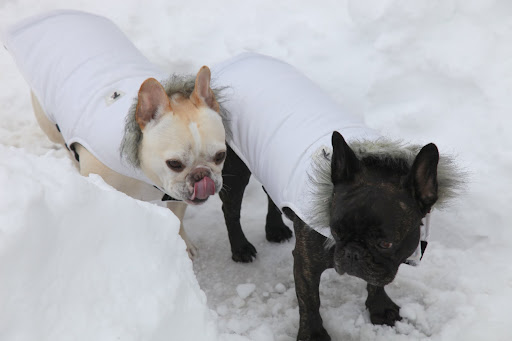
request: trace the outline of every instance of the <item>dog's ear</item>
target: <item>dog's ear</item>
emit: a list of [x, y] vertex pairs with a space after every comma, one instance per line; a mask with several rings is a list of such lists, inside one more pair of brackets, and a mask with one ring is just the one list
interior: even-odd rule
[[136, 110], [136, 120], [142, 131], [151, 120], [156, 119], [159, 114], [165, 111], [172, 111], [170, 101], [162, 85], [155, 78], [149, 78], [142, 84], [138, 93], [138, 100]]
[[361, 168], [360, 162], [353, 151], [348, 145], [340, 133], [335, 130], [332, 135], [332, 143], [333, 151], [331, 161], [331, 178], [334, 185], [339, 183], [353, 180], [354, 176]]
[[216, 112], [219, 112], [219, 105], [215, 98], [215, 96], [210, 86], [211, 74], [210, 69], [206, 66], [202, 66], [198, 73], [196, 77], [194, 89], [190, 97], [193, 104], [197, 106], [206, 105]]
[[429, 211], [438, 198], [437, 193], [438, 189], [437, 176], [437, 167], [439, 160], [439, 153], [435, 144], [431, 143], [424, 146], [417, 155], [414, 161], [409, 174], [409, 184], [412, 188], [413, 194], [415, 198], [420, 205], [420, 207], [425, 214]]

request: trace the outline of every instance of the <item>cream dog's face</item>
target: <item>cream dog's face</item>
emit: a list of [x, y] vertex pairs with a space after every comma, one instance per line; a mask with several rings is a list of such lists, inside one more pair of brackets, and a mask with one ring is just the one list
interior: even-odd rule
[[169, 99], [161, 84], [154, 79], [148, 79], [143, 83], [139, 92], [136, 119], [143, 133], [139, 151], [139, 156], [142, 172], [158, 186], [164, 189], [167, 194], [176, 199], [183, 200], [191, 204], [199, 204], [205, 202], [209, 196], [218, 192], [222, 187], [222, 169], [226, 155], [225, 132], [219, 112], [219, 106], [210, 87], [210, 70], [204, 65], [199, 71], [196, 78], [194, 92], [187, 98], [177, 93]]

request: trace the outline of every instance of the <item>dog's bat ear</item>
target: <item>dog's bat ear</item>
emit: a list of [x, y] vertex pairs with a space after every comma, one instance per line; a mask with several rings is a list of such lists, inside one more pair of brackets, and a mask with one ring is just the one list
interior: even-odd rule
[[190, 96], [190, 100], [197, 106], [205, 105], [209, 107], [219, 113], [220, 108], [218, 103], [212, 90], [210, 87], [211, 74], [210, 70], [207, 66], [203, 66], [197, 74], [195, 82], [194, 90]]
[[433, 204], [437, 201], [438, 195], [437, 168], [439, 160], [439, 153], [435, 144], [431, 143], [424, 146], [417, 155], [414, 161], [409, 174], [409, 183], [412, 188], [413, 194], [415, 198], [420, 205], [420, 207], [425, 214], [430, 210]]
[[157, 118], [162, 113], [166, 111], [172, 111], [170, 101], [162, 85], [155, 78], [150, 78], [143, 82], [138, 93], [138, 100], [136, 110], [136, 120], [142, 131], [150, 121]]
[[332, 135], [332, 143], [333, 151], [331, 161], [331, 178], [334, 185], [339, 183], [353, 180], [354, 176], [361, 168], [360, 162], [353, 151], [348, 145], [340, 133], [335, 130]]

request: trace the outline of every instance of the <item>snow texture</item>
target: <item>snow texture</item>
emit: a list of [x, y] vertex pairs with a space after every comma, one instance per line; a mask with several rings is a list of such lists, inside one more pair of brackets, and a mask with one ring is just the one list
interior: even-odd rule
[[[211, 65], [246, 50], [281, 58], [302, 70], [348, 110], [363, 116], [367, 124], [387, 136], [422, 145], [434, 141], [443, 153], [453, 154], [469, 175], [468, 191], [447, 209], [433, 212], [429, 246], [419, 267], [402, 266], [394, 282], [386, 290], [401, 307], [402, 321], [392, 328], [372, 325], [364, 305], [366, 294], [363, 281], [328, 270], [323, 274], [320, 289], [324, 325], [334, 340], [510, 340], [512, 303], [512, 232], [510, 228], [512, 193], [512, 147], [510, 111], [512, 107], [512, 3], [507, 0], [386, 0], [294, 1], [282, 0], [249, 2], [228, 0], [179, 2], [166, 0], [141, 1], [57, 0], [11, 0], [0, 2], [0, 29], [30, 15], [58, 8], [80, 9], [106, 16], [118, 24], [148, 58], [169, 72], [194, 73], [203, 65]], [[107, 188], [98, 177], [80, 177], [64, 149], [49, 142], [36, 124], [30, 107], [29, 90], [6, 50], [0, 51], [0, 300], [0, 340], [163, 340], [290, 341], [296, 338], [299, 316], [292, 275], [292, 241], [278, 245], [267, 243], [264, 234], [266, 198], [258, 183], [250, 182], [242, 210], [242, 223], [247, 236], [258, 250], [258, 258], [251, 264], [233, 264], [218, 197], [187, 211], [185, 225], [200, 253], [193, 265], [186, 256], [184, 243], [177, 237], [177, 221], [166, 209], [135, 201]], [[242, 300], [237, 289], [243, 284], [254, 284], [254, 290]]]
[[3, 192], [1, 204], [0, 224], [2, 235], [0, 254], [0, 299], [3, 306], [0, 312], [0, 340], [168, 340], [168, 335], [181, 339], [213, 340], [216, 330], [204, 294], [200, 289], [185, 251], [185, 244], [178, 235], [179, 221], [169, 210], [147, 203], [134, 200], [106, 185], [99, 176], [81, 177], [68, 159], [35, 156], [11, 147], [0, 146], [0, 184]]
[[236, 287], [237, 292], [240, 298], [245, 299], [251, 295], [254, 291], [256, 289], [256, 285], [252, 283], [247, 283], [245, 284], [241, 284]]

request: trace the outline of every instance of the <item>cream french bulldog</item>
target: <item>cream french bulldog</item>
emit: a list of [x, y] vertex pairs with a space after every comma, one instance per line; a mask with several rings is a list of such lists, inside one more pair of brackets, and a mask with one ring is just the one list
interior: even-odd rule
[[[219, 104], [210, 85], [210, 69], [204, 65], [194, 77], [169, 76], [147, 60], [115, 25], [106, 18], [77, 11], [57, 11], [23, 21], [6, 32], [4, 42], [32, 89], [32, 101], [37, 121], [50, 140], [65, 145], [75, 156], [81, 174], [86, 176], [92, 173], [99, 174], [108, 184], [134, 198], [149, 201], [174, 200], [166, 204], [182, 221], [187, 204], [201, 204], [223, 187], [221, 173], [226, 154], [225, 135]], [[192, 259], [197, 250], [187, 237], [181, 222], [180, 233], [187, 245], [187, 250]], [[156, 79], [164, 80], [163, 84]]]

